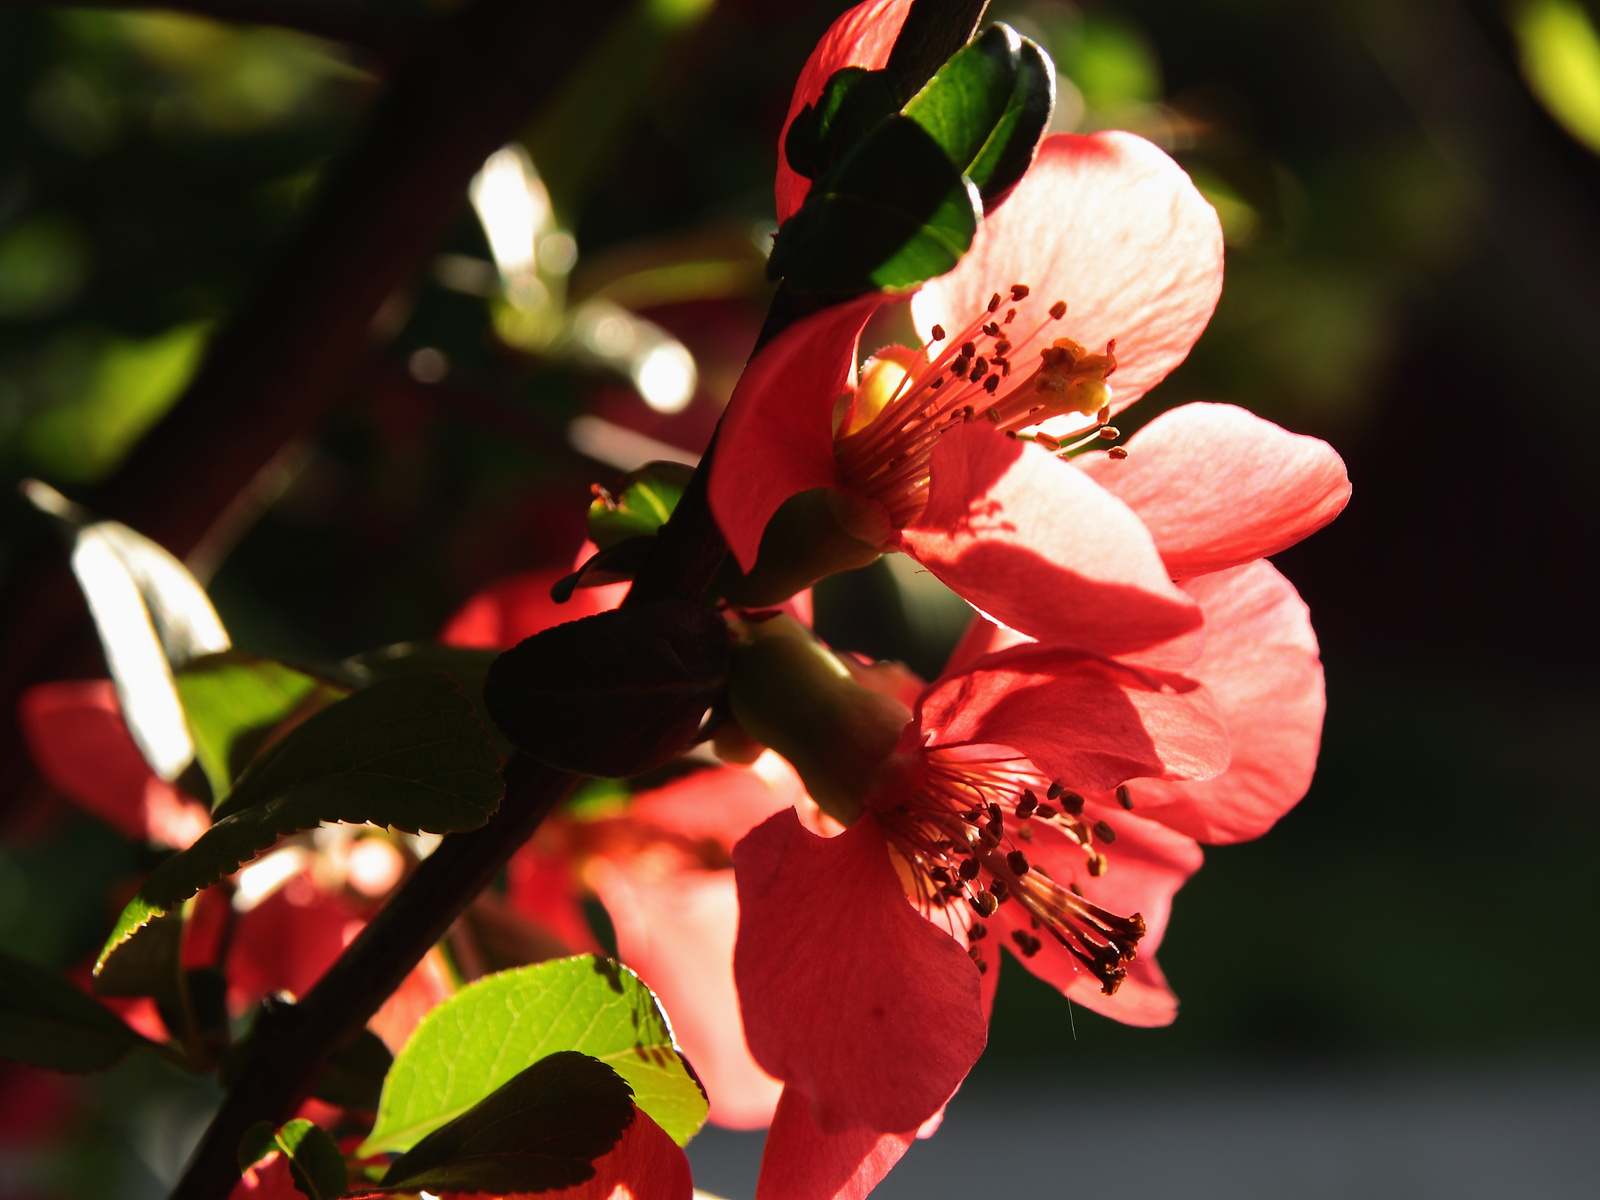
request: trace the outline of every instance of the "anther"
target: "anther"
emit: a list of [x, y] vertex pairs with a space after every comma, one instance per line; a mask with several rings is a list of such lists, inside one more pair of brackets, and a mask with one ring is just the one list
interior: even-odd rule
[[1069, 815], [1076, 816], [1082, 813], [1085, 801], [1082, 796], [1074, 792], [1064, 792], [1060, 799], [1063, 811]]
[[935, 323], [930, 332], [932, 341], [942, 341], [946, 336], [946, 332], [941, 325]]
[[1042, 947], [1042, 941], [1021, 929], [1012, 931], [1012, 939], [1017, 945], [1024, 957], [1032, 957], [1037, 954]]
[[[985, 415], [990, 422], [998, 425], [1001, 419], [1001, 415], [997, 406], [990, 406], [985, 411]], [[992, 377], [985, 383], [998, 383], [997, 377]]]
[[1002, 820], [1002, 811], [998, 803], [994, 802], [990, 802], [987, 806], [987, 811], [992, 821], [999, 822]]
[[1122, 447], [1112, 447], [1107, 451], [1107, 455], [1110, 459], [1117, 460], [1125, 460], [1128, 456], [1128, 450]]
[[1098, 877], [1104, 874], [1108, 865], [1108, 859], [1102, 854], [1096, 854], [1089, 857], [1087, 867], [1089, 874], [1094, 877]]
[[976, 806], [962, 814], [962, 819], [970, 823], [975, 823], [981, 819], [986, 813], [986, 809], [981, 806]]
[[1119, 804], [1123, 809], [1131, 811], [1133, 807], [1133, 801], [1129, 787], [1125, 784], [1117, 786], [1116, 793], [1116, 797]]
[[1003, 324], [1008, 324], [1015, 320], [1017, 313], [1017, 309], [1011, 308], [1007, 310], [1007, 314], [1002, 323]]
[[1035, 816], [1043, 820], [1050, 820], [1056, 815], [1056, 811], [1051, 806], [1044, 804], [1039, 804], [1034, 813]]
[[975, 383], [984, 377], [988, 370], [988, 366], [984, 359], [978, 358], [975, 362], [967, 377], [969, 382]]
[[1019, 850], [1014, 850], [1007, 854], [1007, 864], [1014, 874], [1020, 877], [1027, 873], [1029, 865], [1025, 855]]
[[980, 865], [976, 857], [964, 859], [956, 869], [961, 879], [970, 881], [979, 874]]
[[970, 958], [976, 962], [981, 958], [981, 949], [975, 945], [970, 945], [967, 952]]
[[993, 355], [1002, 357], [1012, 348], [1012, 343], [1005, 338], [1001, 338], [994, 344], [993, 351]]
[[992, 917], [998, 908], [999, 902], [993, 894], [986, 890], [981, 890], [969, 899], [969, 903], [979, 915], [985, 918]]
[[1025, 789], [1015, 806], [1015, 811], [1018, 818], [1026, 819], [1032, 815], [1038, 806], [1037, 796], [1029, 789]]
[[1110, 426], [1106, 426], [1099, 429], [1098, 436], [1102, 439], [1108, 441], [1114, 441], [1121, 436], [1120, 432], [1117, 428]]
[[991, 337], [998, 338], [1001, 334], [1001, 328], [996, 322], [991, 322], [982, 326], [982, 332]]
[[1063, 784], [1059, 781], [1052, 782], [1047, 790], [1047, 798], [1053, 801], [1058, 799], [1062, 794], [1065, 789]]
[[951, 882], [951, 878], [949, 872], [943, 866], [935, 866], [929, 870], [930, 877], [942, 884], [947, 884]]
[[1058, 300], [1052, 305], [1048, 311], [1052, 319], [1059, 320], [1066, 314], [1067, 306], [1064, 301]]
[[986, 926], [978, 922], [974, 922], [970, 927], [968, 931], [968, 936], [969, 942], [975, 942], [980, 941], [988, 935], [988, 930]]
[[1003, 902], [1007, 897], [1009, 893], [1009, 887], [1003, 879], [993, 879], [990, 884], [989, 891], [997, 904]]
[[993, 313], [998, 310], [1002, 300], [1000, 293], [997, 292], [992, 295], [987, 307], [988, 312]]
[[1000, 376], [992, 374], [984, 381], [983, 387], [991, 395], [996, 394], [1000, 380]]
[[1060, 449], [1061, 441], [1050, 434], [1041, 431], [1034, 434], [1034, 440], [1044, 447], [1052, 453]]
[[1107, 844], [1115, 843], [1116, 835], [1114, 829], [1104, 820], [1095, 821], [1093, 828], [1095, 835]]
[[973, 342], [967, 341], [962, 344], [960, 353], [967, 358], [972, 358], [976, 353], [976, 347]]
[[1030, 291], [1029, 286], [1022, 284], [1012, 284], [1010, 290], [1012, 301], [1016, 302], [1026, 298]]

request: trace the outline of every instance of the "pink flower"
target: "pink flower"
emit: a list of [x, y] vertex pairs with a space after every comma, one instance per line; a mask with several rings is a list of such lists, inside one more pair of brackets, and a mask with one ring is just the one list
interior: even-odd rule
[[832, 488], [849, 531], [873, 546], [909, 553], [987, 615], [1024, 633], [1114, 655], [1154, 645], [1199, 626], [1198, 609], [1171, 581], [1146, 531], [1124, 503], [1054, 456], [1066, 439], [1097, 443], [1104, 420], [1142, 395], [1182, 360], [1208, 320], [1221, 286], [1222, 246], [1216, 214], [1177, 165], [1153, 145], [1126, 133], [1047, 137], [1033, 166], [1003, 205], [986, 218], [969, 253], [952, 273], [926, 284], [911, 302], [924, 350], [889, 347], [855, 372], [860, 330], [884, 298], [872, 294], [805, 318], [777, 337], [752, 360], [727, 410], [710, 481], [710, 503], [741, 567], [752, 568], [768, 521], [785, 500], [809, 489]]

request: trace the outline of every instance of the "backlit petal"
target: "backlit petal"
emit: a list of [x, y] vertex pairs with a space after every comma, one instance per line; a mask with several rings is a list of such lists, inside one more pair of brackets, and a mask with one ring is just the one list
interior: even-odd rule
[[558, 604], [550, 597], [550, 588], [571, 571], [559, 568], [544, 568], [515, 574], [490, 585], [468, 600], [446, 623], [438, 638], [445, 645], [503, 650], [552, 626], [616, 608], [626, 593], [630, 584], [620, 583], [575, 590], [566, 604]]
[[734, 849], [741, 917], [734, 963], [747, 1038], [757, 1061], [769, 1072], [810, 1097], [817, 1128], [829, 1133], [862, 1128], [880, 1133], [914, 1129], [939, 1109], [977, 1059], [986, 1040], [978, 973], [960, 943], [922, 917], [907, 901], [875, 818], [867, 814], [836, 838], [820, 838], [805, 830], [791, 809], [758, 826]]
[[[1089, 135], [1056, 134], [1043, 140], [1036, 161], [1003, 206], [985, 218], [971, 250], [953, 272], [928, 283], [911, 303], [916, 326], [926, 341], [935, 322], [951, 329], [964, 327], [998, 293], [1019, 282], [1031, 288], [1007, 334], [1014, 342], [1046, 321], [1043, 339], [1071, 337], [1098, 354], [1109, 339], [1116, 339], [1117, 372], [1110, 378], [1118, 411], [1145, 393], [1184, 359], [1208, 321], [1221, 291], [1224, 247], [1217, 215], [1180, 167], [1160, 149], [1131, 133], [1108, 132]], [[1065, 319], [1050, 324], [1046, 311], [1058, 299], [1069, 305]], [[1009, 378], [1012, 387], [1028, 374], [1020, 371]]]
[[813, 1122], [809, 1097], [792, 1085], [785, 1089], [765, 1142], [755, 1200], [862, 1200], [887, 1174], [916, 1138], [916, 1132], [881, 1133], [863, 1128], [834, 1134], [821, 1133]]
[[629, 810], [629, 819], [693, 839], [712, 839], [729, 849], [748, 831], [771, 816], [804, 800], [804, 788], [792, 767], [769, 750], [750, 767], [724, 766], [686, 775], [635, 796]]
[[[527, 1194], [508, 1194], [504, 1200], [566, 1200], [672, 1200], [691, 1200], [694, 1192], [690, 1165], [682, 1149], [643, 1111], [636, 1108], [633, 1121], [608, 1153], [593, 1162], [594, 1177], [571, 1188]], [[446, 1200], [457, 1200], [458, 1193], [445, 1193]], [[468, 1195], [460, 1194], [460, 1200], [468, 1200]]]
[[901, 536], [903, 547], [972, 605], [1003, 624], [1040, 640], [1114, 654], [1150, 647], [1200, 625], [1200, 614], [1190, 599], [1174, 587], [1148, 533], [1130, 509], [1083, 474], [1035, 445], [1006, 437], [980, 419], [948, 432], [932, 453], [928, 506]]
[[1130, 440], [1126, 459], [1114, 460], [1098, 455], [1080, 460], [1085, 472], [1131, 507], [1148, 528], [1173, 578], [1181, 579], [1233, 567], [1283, 550], [1329, 523], [1347, 504], [1351, 489], [1342, 459], [1325, 441], [1291, 433], [1232, 404], [1191, 403], [1160, 415]]

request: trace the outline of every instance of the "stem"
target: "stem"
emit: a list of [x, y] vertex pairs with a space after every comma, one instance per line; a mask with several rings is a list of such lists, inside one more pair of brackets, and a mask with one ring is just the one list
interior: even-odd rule
[[258, 1021], [251, 1058], [208, 1129], [171, 1200], [224, 1200], [239, 1177], [238, 1146], [243, 1134], [259, 1120], [283, 1121], [295, 1110], [335, 1053], [356, 1036], [432, 945], [444, 936], [461, 911], [490, 884], [545, 817], [579, 782], [578, 776], [548, 768], [518, 754], [506, 765], [506, 796], [492, 818], [480, 829], [448, 836], [412, 875], [300, 1003]]

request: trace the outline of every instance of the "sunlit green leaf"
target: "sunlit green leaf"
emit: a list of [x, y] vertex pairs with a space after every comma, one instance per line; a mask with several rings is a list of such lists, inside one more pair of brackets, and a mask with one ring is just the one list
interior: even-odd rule
[[349, 1184], [347, 1168], [342, 1154], [332, 1136], [311, 1121], [302, 1118], [292, 1120], [275, 1130], [269, 1122], [261, 1121], [247, 1130], [239, 1146], [240, 1169], [250, 1166], [274, 1151], [283, 1154], [288, 1161], [295, 1188], [310, 1200], [330, 1200], [344, 1194]]
[[132, 1048], [149, 1043], [110, 1011], [59, 976], [0, 951], [0, 1058], [60, 1071], [83, 1072], [104, 1070], [116, 1065]]
[[503, 972], [474, 982], [434, 1009], [421, 1022], [388, 1073], [375, 1127], [360, 1153], [408, 1149], [429, 1132], [454, 1119], [521, 1070], [556, 1051], [575, 1050], [593, 1056], [616, 1070], [632, 1086], [636, 1103], [681, 1145], [704, 1124], [708, 1100], [673, 1042], [670, 1027], [655, 998], [634, 973], [609, 960], [586, 955]]
[[422, 1140], [391, 1166], [383, 1181], [382, 1189], [437, 1193], [530, 1193], [566, 1188], [594, 1177], [593, 1161], [610, 1151], [636, 1117], [627, 1083], [611, 1068], [582, 1053], [556, 1052], [523, 1069], [463, 1113]]
[[589, 538], [602, 550], [631, 537], [652, 534], [670, 518], [693, 473], [693, 469], [681, 463], [652, 462], [630, 472], [617, 492], [598, 495], [590, 506], [588, 517]]

